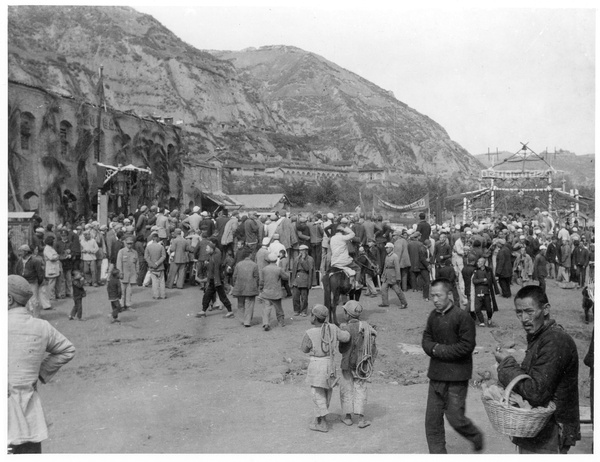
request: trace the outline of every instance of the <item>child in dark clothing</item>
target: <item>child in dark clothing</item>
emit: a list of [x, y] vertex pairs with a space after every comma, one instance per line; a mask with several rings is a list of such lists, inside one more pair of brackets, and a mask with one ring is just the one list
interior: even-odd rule
[[120, 320], [118, 318], [118, 314], [121, 310], [120, 300], [122, 295], [121, 282], [120, 277], [120, 271], [115, 268], [111, 272], [111, 276], [107, 284], [108, 297], [111, 304], [112, 314], [112, 323], [120, 323]]
[[78, 320], [82, 320], [82, 298], [86, 296], [86, 292], [84, 287], [84, 283], [83, 274], [77, 270], [73, 272], [72, 281], [74, 306], [69, 316], [69, 320], [73, 320], [76, 316]]

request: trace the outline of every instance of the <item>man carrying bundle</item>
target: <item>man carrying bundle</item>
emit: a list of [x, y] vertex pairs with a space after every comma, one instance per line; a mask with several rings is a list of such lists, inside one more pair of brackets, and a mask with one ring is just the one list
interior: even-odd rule
[[340, 382], [340, 395], [342, 411], [345, 416], [341, 421], [348, 426], [353, 425], [352, 414], [358, 415], [358, 428], [365, 428], [372, 423], [364, 418], [364, 408], [367, 402], [367, 382], [373, 371], [373, 364], [377, 354], [375, 339], [377, 333], [374, 327], [359, 319], [363, 309], [357, 301], [351, 300], [344, 305], [344, 311], [346, 315], [347, 324], [342, 324], [341, 329], [350, 332], [350, 341], [346, 343], [340, 343], [339, 351], [343, 354], [341, 364], [342, 376]]

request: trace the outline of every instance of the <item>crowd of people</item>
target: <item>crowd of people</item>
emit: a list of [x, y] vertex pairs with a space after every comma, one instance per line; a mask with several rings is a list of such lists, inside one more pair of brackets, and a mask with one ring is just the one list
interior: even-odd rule
[[[321, 284], [321, 276], [331, 267], [342, 267], [353, 280], [354, 287], [362, 290], [366, 296], [381, 297], [381, 307], [389, 306], [389, 288], [397, 294], [401, 310], [409, 306], [404, 293], [409, 290], [422, 292], [423, 300], [429, 301], [430, 280], [441, 277], [451, 281], [454, 304], [468, 310], [481, 326], [492, 326], [493, 312], [497, 309], [496, 296], [511, 297], [511, 285], [538, 285], [545, 291], [546, 278], [574, 284], [582, 290], [593, 275], [594, 255], [594, 229], [565, 219], [556, 224], [548, 212], [537, 209], [528, 217], [519, 213], [493, 218], [481, 218], [462, 225], [447, 223], [432, 226], [420, 213], [420, 221], [411, 226], [393, 226], [380, 215], [328, 213], [265, 213], [221, 210], [213, 215], [196, 207], [183, 211], [144, 206], [129, 215], [110, 215], [108, 225], [90, 219], [72, 223], [42, 225], [38, 217], [31, 242], [20, 247], [10, 266], [13, 273], [24, 276], [31, 285], [34, 295], [30, 304], [35, 317], [43, 310], [52, 309], [52, 300], [73, 297], [76, 306], [85, 294], [81, 284], [94, 287], [109, 283], [110, 304], [119, 303], [120, 308], [113, 310], [113, 322], [118, 322], [117, 310], [133, 309], [132, 285], [151, 287], [154, 299], [166, 299], [166, 289], [199, 286], [205, 291], [198, 316], [203, 318], [208, 310], [225, 307], [228, 316], [233, 317], [230, 295], [236, 298], [249, 326], [256, 296], [264, 302], [263, 327], [268, 330], [270, 316], [274, 313], [280, 325], [285, 322], [280, 299], [291, 296], [295, 316], [308, 316], [308, 292]], [[71, 319], [81, 319], [81, 308], [75, 306]]]
[[[312, 316], [313, 327], [305, 333], [300, 349], [312, 357], [307, 373], [315, 407], [315, 419], [310, 425], [311, 430], [327, 432], [326, 417], [333, 387], [340, 382], [344, 425], [352, 425], [355, 414], [361, 429], [372, 424], [365, 416], [367, 385], [376, 355], [376, 328], [359, 319], [363, 309], [357, 298], [343, 305], [347, 323], [338, 326], [327, 322], [328, 309], [320, 303], [308, 309], [308, 295], [330, 268], [344, 268], [354, 287], [368, 296], [381, 298], [381, 307], [389, 306], [389, 287], [398, 295], [401, 310], [409, 307], [404, 291], [417, 291], [435, 307], [428, 318], [421, 345], [430, 358], [429, 375], [430, 383], [425, 423], [430, 453], [445, 453], [444, 418], [479, 451], [483, 448], [483, 434], [465, 415], [464, 403], [472, 368], [472, 354], [475, 347], [475, 326], [492, 326], [493, 312], [498, 309], [495, 296], [512, 297], [511, 284], [521, 286], [515, 298], [516, 314], [526, 332], [529, 345], [526, 358], [520, 366], [510, 354], [499, 349], [495, 354], [498, 365], [498, 381], [505, 386], [516, 376], [525, 373], [530, 376], [515, 388], [525, 398], [542, 406], [553, 398], [559, 411], [537, 439], [514, 440], [522, 452], [565, 452], [580, 438], [577, 389], [577, 351], [571, 338], [550, 318], [545, 279], [550, 278], [582, 288], [593, 280], [594, 230], [566, 220], [556, 224], [547, 212], [536, 210], [532, 217], [515, 214], [489, 219], [483, 218], [463, 224], [431, 225], [422, 212], [414, 226], [391, 226], [381, 215], [273, 212], [268, 214], [222, 210], [212, 215], [198, 207], [181, 212], [143, 206], [130, 215], [110, 215], [108, 226], [92, 220], [44, 226], [38, 217], [31, 242], [22, 245], [9, 263], [9, 350], [14, 352], [9, 359], [9, 397], [38, 392], [19, 388], [20, 374], [13, 357], [21, 353], [16, 337], [29, 330], [41, 338], [40, 349], [51, 356], [20, 359], [49, 377], [74, 356], [73, 346], [47, 323], [38, 319], [42, 310], [52, 309], [52, 300], [73, 297], [74, 305], [68, 319], [82, 319], [86, 287], [106, 286], [112, 323], [118, 323], [121, 310], [135, 310], [131, 286], [151, 287], [153, 299], [166, 299], [170, 290], [196, 286], [205, 291], [197, 317], [205, 317], [209, 310], [226, 308], [225, 318], [235, 317], [229, 297], [237, 298], [237, 314], [245, 327], [251, 327], [256, 298], [262, 305], [262, 328], [270, 331], [273, 317], [282, 328], [286, 322], [281, 299], [292, 296], [294, 316]], [[39, 442], [46, 434], [38, 412], [24, 413], [15, 403], [13, 421], [38, 427], [35, 441], [16, 432], [11, 442], [14, 452], [40, 452]], [[335, 376], [334, 349], [342, 353], [341, 377]]]

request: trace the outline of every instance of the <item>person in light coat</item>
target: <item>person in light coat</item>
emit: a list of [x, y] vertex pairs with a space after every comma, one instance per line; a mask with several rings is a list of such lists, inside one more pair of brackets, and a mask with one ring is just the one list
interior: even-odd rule
[[8, 393], [7, 413], [8, 419], [8, 447], [11, 454], [41, 453], [41, 442], [48, 438], [48, 429], [37, 388], [39, 383], [46, 384], [56, 374], [59, 369], [74, 357], [75, 349], [71, 342], [46, 321], [32, 317], [26, 306], [33, 293], [27, 281], [19, 275], [9, 275], [8, 280], [8, 314], [7, 318], [8, 334], [8, 379], [7, 383]]
[[138, 252], [133, 248], [134, 238], [131, 236], [126, 238], [124, 248], [120, 249], [117, 255], [116, 267], [120, 272], [122, 288], [122, 297], [121, 304], [124, 308], [124, 310], [129, 309], [133, 310], [131, 298], [132, 294], [132, 285], [137, 283], [137, 276], [139, 269], [139, 259]]

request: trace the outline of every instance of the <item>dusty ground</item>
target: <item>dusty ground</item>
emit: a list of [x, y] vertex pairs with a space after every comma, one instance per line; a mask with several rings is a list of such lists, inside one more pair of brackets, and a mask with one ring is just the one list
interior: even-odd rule
[[[62, 369], [50, 384], [39, 387], [50, 428], [50, 439], [44, 443], [44, 452], [61, 453], [427, 453], [424, 428], [428, 360], [419, 347], [424, 324], [432, 305], [424, 302], [418, 293], [408, 292], [409, 309], [400, 311], [394, 294], [389, 309], [377, 307], [381, 298], [363, 298], [364, 318], [378, 327], [379, 354], [370, 388], [368, 414], [373, 423], [369, 428], [346, 427], [339, 420], [339, 392], [335, 390], [331, 407], [329, 434], [315, 433], [307, 428], [313, 412], [309, 388], [304, 382], [307, 357], [298, 349], [310, 318], [292, 319], [292, 299], [283, 300], [288, 326], [265, 332], [260, 328], [260, 307], [258, 303], [252, 328], [243, 328], [239, 318], [224, 319], [225, 311], [212, 311], [206, 319], [195, 318], [203, 294], [195, 287], [167, 291], [168, 300], [153, 301], [149, 288], [134, 289], [134, 312], [121, 313], [122, 324], [110, 324], [106, 288], [87, 288], [83, 322], [67, 320], [72, 300], [56, 301], [54, 310], [42, 314], [77, 346], [76, 358]], [[589, 406], [589, 369], [582, 364], [591, 337], [592, 325], [584, 325], [580, 291], [558, 289], [553, 281], [547, 281], [553, 316], [575, 338], [580, 354], [580, 405]], [[495, 328], [478, 328], [475, 370], [485, 370], [494, 364], [493, 349], [500, 343], [515, 343], [516, 356], [524, 354], [525, 336], [512, 311], [512, 301], [499, 298], [500, 311], [494, 315]], [[491, 427], [480, 400], [480, 389], [470, 388], [466, 412], [486, 434], [486, 453], [515, 453], [514, 445]], [[449, 453], [472, 453], [471, 445], [446, 426]], [[584, 438], [572, 452], [591, 454], [591, 428], [584, 424]], [[309, 303], [322, 303], [323, 291], [312, 289]]]

